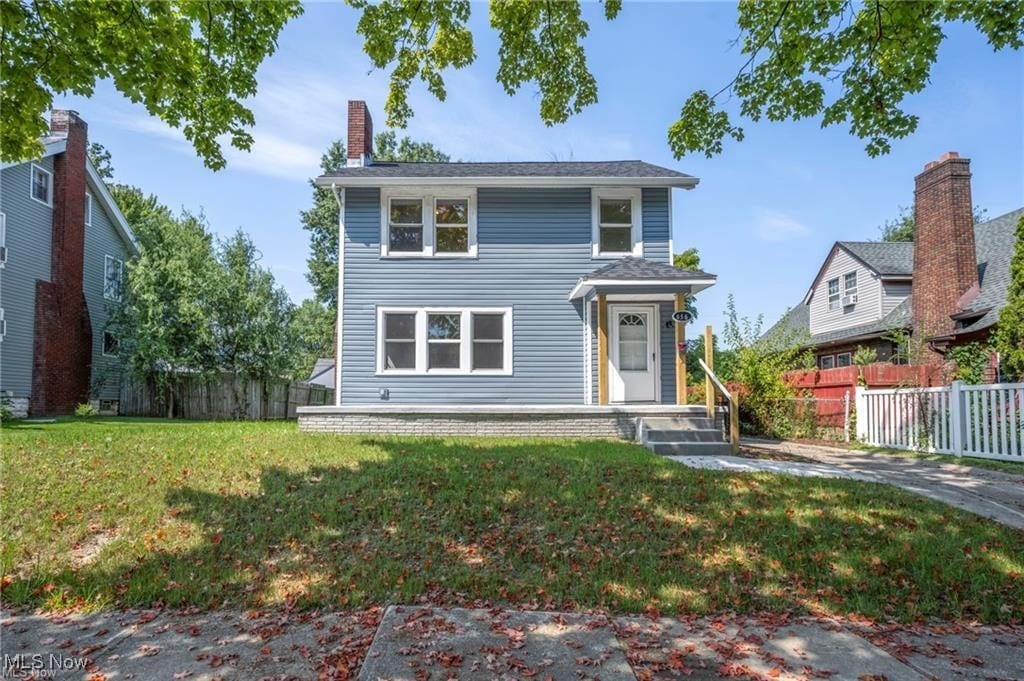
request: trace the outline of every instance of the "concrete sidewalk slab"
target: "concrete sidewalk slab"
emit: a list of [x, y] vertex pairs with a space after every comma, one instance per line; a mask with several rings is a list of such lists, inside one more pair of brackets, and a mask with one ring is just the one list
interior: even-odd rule
[[864, 632], [864, 636], [926, 676], [933, 678], [972, 681], [990, 681], [994, 679], [1024, 679], [1024, 629], [1017, 627], [978, 627], [962, 631], [938, 629], [934, 631], [908, 632]]
[[382, 679], [412, 681], [428, 678], [461, 679], [515, 679], [526, 678], [631, 680], [635, 678], [616, 639], [611, 620], [605, 616], [521, 611], [450, 609], [392, 606], [387, 609], [359, 677], [367, 681]]
[[747, 473], [763, 472], [808, 477], [855, 479], [865, 481], [874, 481], [868, 476], [847, 470], [835, 465], [787, 461], [778, 461], [727, 455], [699, 456], [676, 455], [664, 457], [694, 468]]
[[[752, 439], [744, 440], [743, 444], [759, 451], [806, 459], [806, 465], [822, 465], [834, 467], [854, 475], [863, 476], [871, 481], [890, 484], [1019, 529], [1024, 529], [1024, 476], [1004, 472], [909, 457], [902, 457], [800, 443]], [[802, 465], [800, 461], [787, 461], [794, 466]]]

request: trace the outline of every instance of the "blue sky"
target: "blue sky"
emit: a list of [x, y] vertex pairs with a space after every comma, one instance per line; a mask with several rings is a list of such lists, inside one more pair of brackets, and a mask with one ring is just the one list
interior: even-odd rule
[[[882, 158], [868, 158], [862, 142], [837, 125], [822, 131], [816, 121], [743, 123], [747, 136], [713, 159], [693, 155], [676, 162], [667, 148], [666, 132], [689, 93], [698, 87], [714, 91], [731, 79], [744, 59], [734, 45], [736, 7], [726, 3], [626, 3], [617, 21], [604, 22], [596, 5], [588, 6], [592, 29], [585, 46], [599, 85], [599, 102], [563, 125], [547, 128], [539, 121], [536, 89], [530, 86], [510, 98], [495, 81], [497, 40], [487, 23], [486, 4], [472, 5], [478, 60], [470, 68], [447, 74], [448, 100], [441, 104], [416, 84], [409, 99], [417, 113], [406, 133], [433, 142], [454, 157], [466, 160], [579, 160], [639, 158], [699, 176], [702, 183], [693, 191], [676, 190], [673, 232], [676, 248], [699, 247], [704, 268], [718, 275], [718, 284], [698, 297], [702, 323], [720, 324], [727, 294], [734, 293], [741, 315], [764, 314], [768, 324], [801, 298], [833, 241], [878, 238], [878, 226], [912, 201], [913, 177], [929, 161], [950, 149], [972, 159], [974, 201], [994, 217], [1024, 205], [1024, 54], [994, 51], [968, 26], [950, 25], [927, 91], [909, 99], [906, 107], [921, 118], [918, 131]], [[180, 135], [123, 98], [106, 82], [92, 98], [60, 97], [55, 105], [77, 109], [89, 123], [91, 140], [103, 143], [113, 154], [117, 181], [138, 185], [176, 208], [203, 209], [215, 231], [225, 236], [240, 226], [251, 234], [268, 265], [296, 302], [311, 294], [304, 277], [308, 245], [298, 214], [312, 201], [307, 179], [317, 173], [319, 156], [332, 139], [345, 136], [347, 99], [366, 99], [381, 130], [389, 74], [372, 69], [355, 31], [358, 13], [339, 2], [307, 5], [305, 14], [283, 29], [278, 52], [260, 67], [260, 93], [250, 102], [257, 119], [253, 152], [228, 151], [229, 167], [216, 173], [206, 169]]]

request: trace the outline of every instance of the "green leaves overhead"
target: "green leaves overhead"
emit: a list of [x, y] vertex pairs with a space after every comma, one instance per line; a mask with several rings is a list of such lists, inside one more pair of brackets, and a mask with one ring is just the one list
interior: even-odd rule
[[39, 138], [48, 131], [41, 114], [52, 106], [54, 96], [70, 93], [91, 97], [98, 81], [109, 78], [120, 93], [175, 129], [179, 127], [208, 167], [217, 169], [226, 165], [220, 144], [225, 136], [234, 147], [248, 151], [254, 141], [247, 129], [254, 124], [253, 114], [242, 102], [256, 93], [255, 69], [276, 49], [277, 36], [285, 23], [303, 11], [296, 1], [248, 2], [241, 0], [173, 0], [165, 2], [58, 2], [0, 2], [3, 54], [0, 72], [0, 108], [2, 119], [0, 154], [4, 160], [25, 160], [41, 153]]
[[[589, 25], [582, 19], [580, 2], [536, 2], [532, 0], [492, 0], [490, 7], [490, 24], [499, 32], [500, 41], [497, 80], [511, 96], [527, 82], [536, 82], [540, 92], [540, 117], [548, 125], [565, 122], [569, 117], [597, 101], [597, 83], [588, 67], [582, 41], [589, 31]], [[618, 12], [614, 5], [606, 8], [611, 19]]]
[[470, 15], [470, 0], [389, 0], [372, 4], [366, 0], [349, 0], [349, 4], [364, 11], [356, 29], [365, 39], [364, 49], [374, 64], [381, 69], [393, 64], [389, 94], [385, 106], [388, 126], [404, 127], [413, 114], [406, 95], [413, 79], [421, 80], [432, 94], [443, 102], [447, 94], [441, 71], [447, 67], [462, 68], [473, 62], [475, 57], [472, 34], [466, 25]]
[[901, 108], [906, 96], [922, 91], [929, 82], [930, 72], [943, 38], [942, 24], [958, 20], [974, 24], [995, 49], [1021, 48], [1024, 34], [1024, 4], [1017, 2], [905, 2], [889, 0], [856, 4], [847, 0], [770, 2], [741, 1], [738, 18], [741, 52], [749, 57], [733, 81], [713, 95], [701, 90], [690, 96], [681, 110], [680, 119], [670, 127], [668, 140], [675, 157], [698, 151], [710, 157], [721, 153], [725, 137], [742, 140], [743, 130], [732, 123], [728, 113], [718, 108], [720, 95], [737, 95], [742, 115], [756, 122], [764, 118], [773, 121], [820, 117], [822, 127], [845, 123], [852, 134], [866, 141], [866, 151], [871, 157], [890, 152], [892, 140], [903, 138], [917, 130], [918, 117]]

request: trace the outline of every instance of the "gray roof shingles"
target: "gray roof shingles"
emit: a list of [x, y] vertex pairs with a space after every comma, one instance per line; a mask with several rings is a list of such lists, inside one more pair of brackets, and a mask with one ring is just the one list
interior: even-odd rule
[[[984, 313], [980, 318], [959, 329], [957, 333], [966, 333], [984, 329], [997, 323], [1000, 309], [1005, 304], [1010, 280], [1010, 261], [1014, 252], [1016, 223], [1024, 213], [1022, 208], [975, 226], [975, 241], [980, 283], [980, 293], [966, 308]], [[859, 242], [838, 242], [882, 275], [912, 274], [913, 243]], [[910, 327], [911, 321], [911, 298], [909, 297], [883, 318], [868, 324], [810, 336], [807, 345], [816, 345], [881, 334], [890, 329]], [[788, 312], [766, 332], [765, 337], [780, 334], [809, 334], [809, 307], [801, 302]]]
[[686, 280], [705, 279], [711, 281], [716, 279], [715, 275], [704, 272], [680, 269], [669, 264], [628, 256], [597, 269], [583, 277], [584, 281], [597, 279], [630, 281], [635, 280]]
[[913, 272], [913, 242], [869, 242], [839, 241], [839, 245], [847, 250], [875, 271], [884, 276], [911, 276]]
[[368, 166], [343, 168], [324, 174], [326, 178], [377, 177], [386, 178], [486, 178], [511, 177], [536, 178], [618, 178], [629, 179], [660, 178], [689, 178], [693, 176], [638, 160], [617, 161], [522, 162], [461, 162], [439, 163], [393, 162], [376, 161]]

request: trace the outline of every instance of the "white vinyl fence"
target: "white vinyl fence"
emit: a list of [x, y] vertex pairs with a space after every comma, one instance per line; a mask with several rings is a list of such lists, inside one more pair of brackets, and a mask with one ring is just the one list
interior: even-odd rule
[[930, 388], [858, 389], [856, 397], [857, 439], [872, 446], [1016, 461], [1024, 461], [1024, 383], [1008, 384], [968, 385], [956, 380], [951, 386]]

